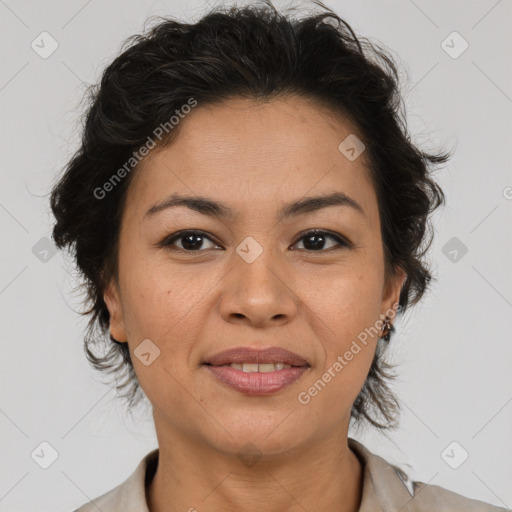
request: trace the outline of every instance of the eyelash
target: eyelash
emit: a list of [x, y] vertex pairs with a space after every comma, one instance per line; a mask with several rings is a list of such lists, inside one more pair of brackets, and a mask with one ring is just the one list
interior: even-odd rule
[[[298, 249], [313, 253], [324, 253], [339, 248], [352, 248], [353, 244], [347, 239], [338, 234], [329, 231], [318, 229], [312, 229], [301, 234], [301, 237], [292, 245], [295, 245], [306, 237], [313, 235], [326, 235], [327, 238], [331, 238], [337, 241], [340, 247], [331, 247], [326, 250], [322, 249], [315, 251], [316, 250]], [[201, 236], [218, 245], [207, 233], [201, 230], [184, 230], [175, 233], [165, 238], [158, 246], [163, 247], [170, 248], [175, 241], [192, 234], [196, 234]], [[173, 250], [188, 253], [195, 253], [206, 252], [206, 250], [186, 250], [175, 246]]]

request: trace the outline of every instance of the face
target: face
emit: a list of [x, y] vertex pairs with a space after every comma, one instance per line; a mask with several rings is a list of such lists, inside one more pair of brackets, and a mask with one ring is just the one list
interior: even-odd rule
[[[405, 273], [386, 279], [377, 199], [363, 154], [351, 161], [337, 148], [355, 129], [346, 121], [335, 117], [315, 103], [295, 97], [281, 98], [264, 103], [237, 98], [213, 106], [199, 105], [180, 122], [179, 136], [166, 148], [151, 152], [135, 172], [129, 190], [120, 233], [118, 282], [113, 281], [103, 296], [111, 314], [111, 334], [119, 341], [127, 341], [139, 383], [152, 404], [159, 443], [181, 436], [224, 453], [235, 453], [248, 441], [264, 453], [277, 454], [305, 447], [347, 431], [351, 407], [366, 379], [377, 344], [381, 317], [397, 303]], [[299, 355], [308, 364], [282, 387], [264, 394], [252, 394], [221, 381], [204, 363], [219, 352], [239, 347], [258, 348], [279, 347]], [[155, 208], [173, 195], [207, 199], [225, 208], [194, 208], [183, 205]], [[350, 198], [325, 205], [319, 201], [293, 208], [288, 205], [315, 197], [336, 195]]]

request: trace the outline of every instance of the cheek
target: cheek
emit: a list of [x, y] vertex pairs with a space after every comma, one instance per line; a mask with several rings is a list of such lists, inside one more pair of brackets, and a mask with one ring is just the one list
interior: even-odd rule
[[[200, 272], [193, 266], [181, 268], [178, 272], [163, 262], [154, 262], [145, 264], [138, 261], [131, 278], [125, 280], [124, 295], [126, 299], [124, 311], [132, 360], [137, 377], [142, 388], [151, 401], [157, 400], [163, 389], [170, 389], [174, 395], [183, 392], [178, 382], [185, 382], [189, 377], [191, 354], [194, 345], [203, 337], [204, 323], [211, 305], [207, 299], [223, 275], [216, 272]], [[144, 360], [137, 357], [145, 345], [156, 356], [149, 365], [145, 365]], [[143, 340], [151, 340], [151, 344], [142, 345]]]
[[[366, 275], [364, 278], [342, 279], [332, 284], [329, 292], [322, 295], [318, 313], [322, 319], [317, 330], [324, 355], [314, 374], [303, 391], [310, 395], [319, 410], [331, 410], [338, 411], [335, 421], [339, 421], [350, 412], [350, 408], [364, 384], [374, 356], [378, 333], [374, 327], [379, 314], [379, 298], [374, 286], [369, 284]], [[328, 330], [322, 329], [321, 323], [328, 325]]]
[[[325, 356], [318, 370], [321, 380], [326, 381], [328, 390], [323, 396], [332, 400], [341, 406], [354, 400], [363, 385], [372, 362], [379, 330], [376, 323], [379, 318], [382, 288], [378, 264], [374, 263], [373, 271], [371, 266], [361, 269], [353, 269], [349, 272], [340, 270], [326, 279], [321, 293], [311, 294], [307, 301], [320, 321], [329, 328], [318, 327], [317, 334], [323, 332], [320, 336]], [[317, 279], [317, 285], [321, 283]]]
[[[135, 371], [140, 385], [153, 404], [164, 388], [170, 388], [175, 394], [180, 391], [180, 387], [170, 375], [174, 376], [182, 383], [186, 375], [188, 354], [193, 343], [200, 335], [201, 323], [198, 303], [205, 292], [200, 293], [195, 286], [186, 286], [186, 279], [180, 278], [171, 272], [164, 272], [155, 267], [150, 270], [136, 272], [125, 292], [127, 298], [125, 312], [130, 350]], [[138, 356], [144, 353], [150, 352], [149, 361]]]
[[[321, 277], [317, 276], [312, 280], [308, 279], [308, 285], [303, 287], [307, 294], [304, 299], [320, 318], [329, 326], [331, 331], [336, 334], [337, 343], [333, 344], [340, 350], [361, 332], [375, 324], [379, 317], [382, 291], [382, 277], [379, 273], [378, 263], [373, 268], [369, 265], [364, 268], [336, 269], [332, 272]], [[316, 287], [312, 286], [314, 281]]]
[[134, 342], [147, 338], [152, 339], [158, 345], [170, 336], [177, 337], [173, 333], [192, 327], [190, 319], [202, 298], [215, 283], [214, 276], [198, 275], [197, 271], [193, 271], [192, 267], [178, 272], [163, 261], [155, 262], [134, 254], [133, 257], [127, 259], [124, 274], [125, 287], [124, 292], [125, 299], [124, 315], [129, 332]]
[[169, 303], [171, 299], [170, 290], [165, 282], [148, 279], [148, 275], [139, 271], [136, 277], [131, 279], [129, 284], [125, 289], [123, 312], [128, 333], [128, 340], [135, 346], [144, 339], [148, 338], [157, 344], [161, 337], [163, 329], [169, 329], [175, 319], [174, 316], [179, 314], [176, 308], [170, 308]]

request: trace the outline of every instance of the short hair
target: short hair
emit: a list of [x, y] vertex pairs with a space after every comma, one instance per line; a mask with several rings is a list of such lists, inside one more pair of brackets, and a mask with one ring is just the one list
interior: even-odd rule
[[[429, 215], [445, 201], [442, 189], [431, 177], [433, 167], [450, 159], [449, 151], [426, 153], [413, 143], [408, 132], [397, 64], [387, 49], [365, 38], [356, 36], [350, 25], [319, 1], [313, 3], [321, 9], [295, 19], [292, 8], [282, 14], [268, 0], [254, 5], [215, 7], [194, 24], [182, 23], [170, 17], [158, 17], [158, 24], [126, 40], [118, 56], [104, 69], [100, 83], [89, 86], [80, 147], [69, 161], [51, 192], [51, 208], [56, 220], [52, 235], [57, 246], [71, 251], [80, 273], [88, 309], [79, 313], [90, 317], [84, 340], [84, 351], [93, 368], [114, 375], [118, 397], [127, 399], [129, 408], [133, 407], [143, 395], [134, 370], [127, 344], [118, 342], [109, 335], [109, 313], [103, 298], [105, 287], [113, 277], [117, 279], [120, 225], [129, 186], [138, 165], [115, 184], [111, 179], [137, 152], [161, 126], [166, 126], [173, 115], [193, 98], [201, 106], [234, 98], [271, 99], [284, 95], [294, 95], [314, 100], [352, 122], [363, 144], [378, 202], [386, 276], [393, 275], [399, 265], [408, 275], [400, 292], [399, 313], [421, 300], [433, 276], [424, 258], [433, 238]], [[385, 358], [386, 343], [379, 342], [367, 378], [352, 407], [351, 418], [357, 425], [365, 421], [382, 430], [396, 427], [400, 405], [389, 385], [393, 367]], [[159, 135], [158, 145], [165, 148], [179, 133], [179, 124]], [[105, 352], [98, 356], [90, 348], [101, 342]], [[94, 191], [102, 190], [110, 182], [108, 194], [101, 198]]]

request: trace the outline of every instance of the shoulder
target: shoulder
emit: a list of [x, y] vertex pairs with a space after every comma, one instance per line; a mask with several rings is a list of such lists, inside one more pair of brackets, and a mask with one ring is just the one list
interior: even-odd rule
[[104, 512], [113, 512], [117, 510], [120, 505], [122, 489], [126, 484], [124, 483], [119, 485], [102, 495], [84, 504], [72, 512], [91, 512], [100, 510]]
[[436, 485], [431, 485], [420, 482], [414, 482], [414, 503], [420, 507], [417, 511], [447, 511], [488, 512], [505, 512], [510, 509], [501, 508], [478, 500], [471, 499]]
[[363, 464], [363, 489], [361, 505], [358, 512], [385, 512], [393, 510], [404, 512], [510, 512], [510, 510], [485, 503], [481, 501], [468, 498], [439, 486], [410, 480], [407, 474], [378, 455], [374, 454], [359, 442], [349, 438], [349, 446]]
[[148, 512], [146, 497], [145, 493], [146, 487], [146, 480], [152, 477], [157, 468], [159, 451], [157, 448], [145, 455], [131, 474], [126, 480], [114, 488], [94, 499], [84, 504], [72, 512], [98, 512], [99, 509], [103, 512]]

